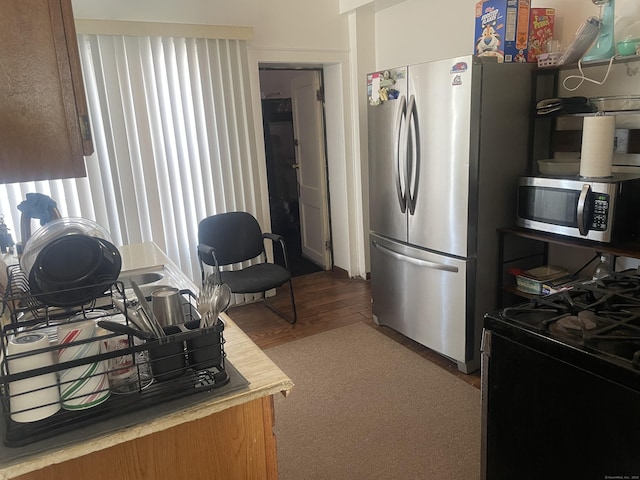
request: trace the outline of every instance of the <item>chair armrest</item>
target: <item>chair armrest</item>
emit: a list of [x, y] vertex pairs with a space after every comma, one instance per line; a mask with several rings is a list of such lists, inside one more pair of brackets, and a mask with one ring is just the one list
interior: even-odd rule
[[201, 254], [207, 255], [215, 258], [215, 249], [212, 247], [208, 245], [204, 244], [198, 244], [197, 249], [198, 253]]
[[[203, 285], [206, 277], [204, 268], [203, 263], [214, 267], [214, 273], [216, 277], [216, 283], [221, 283], [220, 278], [220, 268], [215, 253], [215, 249], [211, 246], [204, 244], [198, 244], [197, 249], [198, 258], [201, 272], [202, 281]], [[211, 263], [209, 259], [213, 260], [213, 264]]]
[[284, 241], [283, 237], [281, 235], [267, 232], [266, 232], [264, 233], [263, 234], [263, 238], [268, 239], [274, 241]]
[[286, 269], [289, 270], [289, 265], [286, 244], [283, 237], [281, 235], [268, 232], [263, 232], [263, 238], [270, 240], [273, 242], [278, 242], [280, 245], [282, 251]]
[[[198, 256], [200, 261], [212, 266], [215, 266], [216, 270], [219, 270], [219, 266], [217, 258], [215, 254], [215, 249], [209, 245], [203, 244], [198, 244], [197, 248]], [[210, 258], [214, 262], [210, 264]]]

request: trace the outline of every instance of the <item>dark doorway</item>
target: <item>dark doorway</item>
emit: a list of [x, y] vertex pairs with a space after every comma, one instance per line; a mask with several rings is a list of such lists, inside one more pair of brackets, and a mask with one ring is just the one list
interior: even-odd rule
[[[292, 275], [297, 276], [315, 272], [322, 271], [322, 268], [302, 255], [300, 220], [298, 202], [298, 193], [293, 122], [290, 98], [262, 99], [263, 122], [268, 185], [272, 232], [282, 235], [285, 241]], [[274, 258], [277, 263], [284, 265], [284, 261], [279, 249], [274, 248]]]

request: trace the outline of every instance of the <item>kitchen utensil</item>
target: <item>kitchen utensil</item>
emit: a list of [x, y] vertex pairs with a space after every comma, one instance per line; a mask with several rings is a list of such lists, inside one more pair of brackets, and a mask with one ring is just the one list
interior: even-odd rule
[[131, 284], [133, 290], [137, 298], [141, 308], [139, 311], [142, 322], [147, 325], [147, 330], [153, 332], [156, 337], [159, 338], [166, 336], [166, 335], [162, 327], [158, 322], [154, 315], [152, 310], [136, 282], [132, 281]]
[[178, 288], [168, 286], [164, 286], [153, 291], [151, 295], [152, 299], [152, 310], [158, 322], [162, 327], [170, 325], [175, 325], [184, 323], [185, 319], [182, 307], [182, 297]]
[[105, 320], [100, 320], [97, 322], [98, 326], [115, 333], [120, 333], [137, 337], [143, 340], [152, 341], [158, 339], [152, 332], [144, 331], [119, 323], [113, 321]]
[[227, 284], [214, 285], [214, 287], [211, 304], [212, 305], [211, 312], [207, 319], [206, 326], [213, 326], [216, 322], [220, 313], [224, 312], [229, 306], [231, 299], [232, 292]]
[[208, 317], [211, 315], [213, 291], [216, 284], [216, 280], [214, 276], [209, 274], [205, 278], [199, 292], [197, 309], [200, 316], [200, 328], [204, 328], [208, 321]]

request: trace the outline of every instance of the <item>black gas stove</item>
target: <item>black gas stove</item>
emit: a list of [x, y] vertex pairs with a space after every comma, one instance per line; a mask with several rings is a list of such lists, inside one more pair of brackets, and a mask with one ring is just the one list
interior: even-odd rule
[[486, 315], [483, 339], [482, 372], [483, 435], [483, 480], [566, 479], [640, 478], [640, 335], [640, 269], [614, 273], [603, 279], [581, 283], [570, 289]]
[[616, 272], [602, 279], [585, 282], [550, 296], [533, 299], [528, 303], [503, 309], [498, 315], [505, 320], [536, 332], [558, 342], [563, 342], [627, 367], [640, 371], [640, 270], [635, 269], [622, 272]]

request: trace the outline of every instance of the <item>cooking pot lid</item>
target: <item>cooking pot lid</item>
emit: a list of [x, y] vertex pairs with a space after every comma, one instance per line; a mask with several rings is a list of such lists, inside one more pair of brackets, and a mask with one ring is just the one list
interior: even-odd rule
[[121, 258], [118, 250], [113, 244], [105, 240], [80, 234], [75, 234], [58, 238], [46, 246], [38, 255], [29, 275], [29, 283], [32, 293], [45, 305], [62, 307], [80, 305], [87, 303], [102, 295], [118, 277], [121, 269]]
[[92, 238], [85, 235], [78, 234], [59, 238], [51, 242], [39, 253], [34, 266], [38, 271], [38, 276], [52, 283], [59, 283], [62, 288], [67, 288], [70, 283], [76, 284], [82, 281], [90, 281], [92, 276], [102, 264], [103, 247]]

